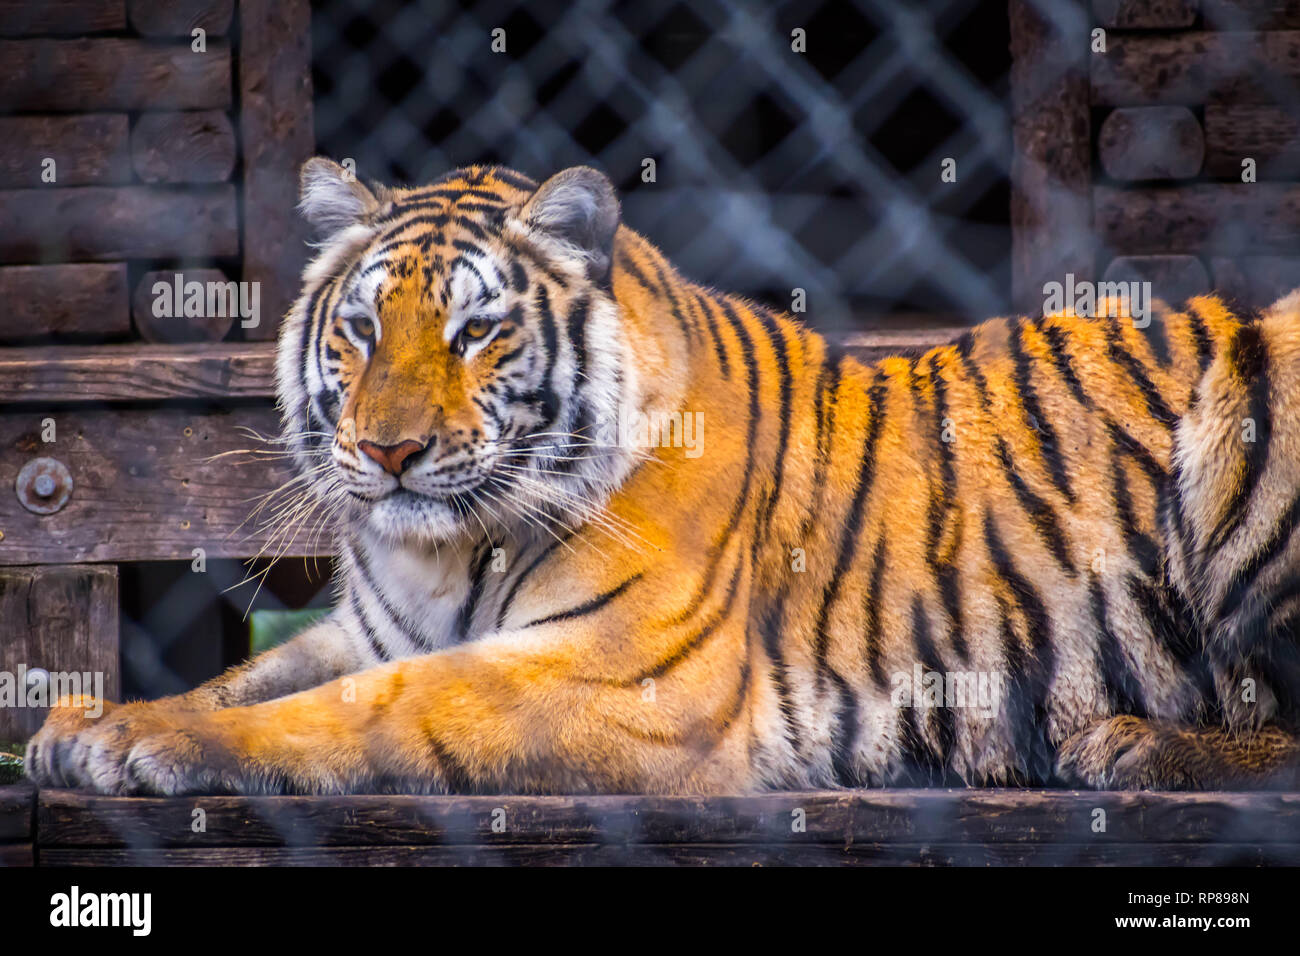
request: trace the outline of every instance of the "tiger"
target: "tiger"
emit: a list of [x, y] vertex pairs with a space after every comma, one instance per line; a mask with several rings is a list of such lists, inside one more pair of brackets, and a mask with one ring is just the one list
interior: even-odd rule
[[321, 238], [277, 341], [278, 406], [304, 498], [327, 508], [336, 542], [336, 605], [300, 635], [179, 696], [109, 705], [93, 720], [74, 699], [54, 709], [28, 748], [28, 771], [37, 783], [115, 794], [570, 793], [720, 794], [914, 785], [1178, 789], [1292, 786], [1297, 762], [1300, 589], [1300, 292], [1249, 315], [1208, 294], [1146, 317], [1060, 314], [990, 320], [925, 353], [864, 362], [782, 311], [691, 281], [626, 223], [612, 181], [592, 167], [570, 167], [540, 182], [499, 165], [467, 166], [416, 189], [366, 184], [319, 156], [302, 167], [300, 209]]

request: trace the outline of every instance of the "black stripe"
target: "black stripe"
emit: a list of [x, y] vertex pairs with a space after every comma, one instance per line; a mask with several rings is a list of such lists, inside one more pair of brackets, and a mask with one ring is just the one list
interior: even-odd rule
[[721, 605], [696, 632], [677, 645], [670, 653], [657, 663], [624, 683], [634, 686], [648, 678], [657, 679], [684, 662], [705, 645], [709, 639], [730, 615], [735, 602], [741, 577], [746, 565], [743, 550], [738, 551], [736, 564]]
[[1128, 552], [1147, 576], [1152, 577], [1157, 573], [1160, 556], [1159, 545], [1138, 528], [1121, 453], [1120, 446], [1112, 444], [1111, 465], [1111, 482], [1112, 502], [1118, 517]]
[[637, 572], [617, 586], [596, 596], [584, 603], [573, 608], [536, 619], [523, 626], [528, 628], [579, 618], [594, 613], [602, 608], [624, 592], [633, 584], [642, 577], [642, 572]]
[[1271, 411], [1269, 405], [1270, 383], [1268, 350], [1259, 325], [1253, 323], [1239, 328], [1228, 348], [1227, 359], [1233, 378], [1248, 394], [1248, 417], [1255, 422], [1255, 441], [1248, 444], [1245, 455], [1245, 470], [1241, 482], [1226, 509], [1222, 520], [1209, 539], [1207, 547], [1211, 552], [1224, 543], [1239, 526], [1248, 512], [1248, 506], [1265, 468], [1271, 441]]
[[555, 551], [569, 540], [576, 533], [576, 529], [569, 528], [539, 552], [531, 562], [512, 583], [500, 607], [496, 625], [498, 629], [503, 628], [505, 620], [513, 606], [514, 601], [518, 592], [524, 583]]
[[747, 385], [749, 398], [746, 447], [746, 460], [740, 489], [723, 529], [722, 538], [711, 547], [701, 584], [685, 608], [673, 619], [673, 623], [679, 623], [689, 618], [697, 611], [713, 584], [717, 569], [727, 545], [740, 523], [743, 512], [749, 500], [755, 465], [756, 438], [761, 412], [759, 389], [759, 374], [752, 340], [744, 326], [737, 322], [728, 305], [723, 302], [723, 314], [731, 318], [740, 341], [747, 378]]
[[361, 548], [347, 544], [346, 549], [360, 573], [362, 581], [375, 597], [385, 615], [400, 629], [405, 637], [414, 645], [428, 647], [428, 640], [409, 623], [403, 614], [390, 603], [379, 587]]
[[1105, 595], [1097, 575], [1092, 572], [1089, 583], [1090, 605], [1097, 636], [1096, 665], [1101, 678], [1112, 714], [1146, 717], [1148, 713], [1141, 684], [1129, 666], [1119, 640], [1109, 626], [1109, 614]]
[[1125, 348], [1118, 323], [1115, 319], [1109, 318], [1105, 324], [1108, 353], [1111, 358], [1127, 372], [1141, 394], [1150, 416], [1167, 428], [1172, 429], [1177, 418], [1151, 381], [1142, 363]]
[[[959, 573], [950, 556], [946, 558], [938, 554], [944, 530], [952, 513], [957, 491], [955, 452], [952, 442], [944, 440], [944, 422], [948, 417], [947, 386], [937, 363], [937, 352], [932, 352], [928, 363], [934, 390], [934, 437], [939, 453], [939, 482], [931, 486], [927, 513], [926, 562], [931, 569], [948, 619], [948, 641], [963, 662], [969, 662], [970, 649], [965, 639]], [[956, 518], [959, 532], [961, 517], [959, 513]]]
[[974, 342], [974, 332], [967, 331], [954, 342], [963, 369], [975, 384], [981, 405], [986, 412], [992, 408], [988, 394], [987, 383], [982, 371], [974, 361], [972, 357]]
[[1139, 329], [1135, 322], [1134, 327], [1144, 334], [1146, 340], [1158, 365], [1167, 369], [1171, 362], [1170, 344], [1168, 339], [1165, 320], [1164, 316], [1157, 317], [1149, 316], [1146, 327]]
[[[926, 706], [926, 727], [930, 735], [921, 737], [930, 756], [926, 762], [927, 768], [933, 773], [941, 774], [947, 771], [949, 758], [955, 745], [956, 731], [954, 714], [947, 700], [942, 697], [936, 707], [924, 700], [920, 706], [916, 700], [912, 700], [913, 707]], [[919, 597], [914, 594], [911, 606], [913, 644], [917, 662], [921, 664], [922, 674], [935, 673], [946, 683], [947, 674], [943, 660], [931, 637], [929, 620]]]
[[998, 436], [995, 447], [997, 456], [1001, 464], [1004, 476], [1012, 488], [1018, 501], [1044, 544], [1066, 573], [1072, 578], [1077, 575], [1077, 570], [1071, 557], [1069, 544], [1052, 507], [1030, 489], [1016, 469], [1010, 452], [1004, 440]]
[[494, 544], [489, 540], [480, 546], [480, 552], [470, 572], [468, 593], [457, 614], [457, 640], [463, 642], [469, 637], [474, 615], [483, 591], [482, 581], [494, 549]]
[[840, 539], [835, 564], [823, 594], [815, 631], [814, 658], [819, 687], [826, 678], [826, 663], [830, 640], [829, 625], [830, 614], [848, 571], [853, 562], [861, 535], [865, 504], [874, 479], [876, 460], [876, 448], [883, 421], [886, 386], [877, 382], [869, 391], [869, 420], [860, 458], [853, 499]]
[[763, 647], [772, 664], [771, 676], [776, 687], [779, 708], [783, 718], [783, 735], [791, 754], [796, 755], [801, 751], [799, 728], [796, 722], [795, 710], [789, 683], [788, 670], [781, 647], [783, 636], [783, 614], [785, 606], [786, 586], [784, 584], [777, 599], [763, 611], [759, 624], [761, 630]]
[[388, 657], [365, 613], [359, 598], [355, 590], [350, 590], [349, 595], [349, 602], [361, 626], [363, 634], [378, 659], [385, 662]]
[[1206, 326], [1201, 316], [1194, 309], [1187, 312], [1190, 329], [1196, 344], [1198, 362], [1202, 374], [1208, 369], [1213, 360], [1214, 354], [1213, 342]]
[[882, 642], [882, 633], [880, 613], [882, 601], [883, 576], [885, 564], [887, 541], [883, 532], [878, 538], [873, 551], [867, 587], [864, 596], [865, 647], [867, 659], [874, 683], [881, 690], [887, 689], [889, 681], [883, 669], [881, 658]]
[[[1202, 652], [1199, 634], [1189, 610], [1175, 592], [1158, 587], [1130, 573], [1124, 581], [1127, 594], [1151, 628], [1153, 639], [1168, 651], [1202, 700], [1215, 700], [1215, 691], [1208, 664]], [[1192, 720], [1194, 714], [1180, 715]]]
[[1093, 410], [1095, 406], [1091, 397], [1086, 393], [1074, 367], [1068, 347], [1068, 337], [1067, 330], [1056, 324], [1043, 323], [1039, 328], [1049, 341], [1049, 359], [1065, 382], [1071, 394], [1080, 405], [1089, 410]]
[[1052, 775], [1055, 753], [1047, 737], [1049, 707], [1047, 702], [1056, 663], [1047, 611], [1037, 590], [1018, 570], [1000, 538], [991, 513], [986, 509], [984, 517], [984, 537], [994, 569], [1005, 585], [1026, 624], [1030, 645], [1027, 651], [1015, 634], [1002, 595], [996, 597], [1002, 610], [1001, 625], [1007, 672], [1010, 676], [1006, 708], [1011, 721], [1018, 767], [1024, 778], [1023, 782], [1046, 783]]
[[1036, 433], [1037, 443], [1054, 486], [1072, 505], [1075, 500], [1064, 461], [1059, 452], [1057, 434], [1042, 408], [1032, 381], [1029, 358], [1023, 347], [1024, 321], [1019, 319], [1008, 332], [1010, 354], [1013, 361], [1013, 376], [1030, 429]]
[[854, 787], [862, 785], [853, 762], [854, 750], [859, 728], [859, 708], [857, 699], [849, 683], [837, 672], [832, 669], [828, 675], [835, 685], [839, 696], [839, 705], [834, 718], [835, 723], [831, 742], [832, 746], [831, 759], [833, 772], [837, 783], [845, 787]]
[[712, 309], [712, 304], [708, 298], [696, 291], [694, 298], [705, 320], [706, 327], [712, 340], [715, 353], [724, 378], [731, 379], [730, 361], [725, 345], [720, 334], [717, 321]]
[[826, 492], [825, 476], [829, 466], [833, 446], [834, 424], [843, 363], [849, 360], [845, 351], [826, 342], [814, 401], [816, 422], [815, 456], [813, 482], [814, 495], [800, 529], [800, 537], [806, 539], [812, 531], [814, 522], [820, 519]]
[[791, 424], [792, 377], [790, 364], [789, 345], [785, 332], [774, 318], [756, 308], [753, 313], [758, 317], [770, 343], [779, 378], [779, 395], [778, 399], [779, 419], [778, 441], [773, 459], [774, 463], [772, 485], [761, 522], [763, 535], [768, 534], [775, 509], [782, 493], [786, 458]]
[[1267, 540], [1243, 563], [1235, 570], [1214, 615], [1214, 621], [1222, 621], [1235, 612], [1263, 569], [1275, 560], [1286, 549], [1300, 521], [1300, 496], [1296, 496], [1274, 526]]

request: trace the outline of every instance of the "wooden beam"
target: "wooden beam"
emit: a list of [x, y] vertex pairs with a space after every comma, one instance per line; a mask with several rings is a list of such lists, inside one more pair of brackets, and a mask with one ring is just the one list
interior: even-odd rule
[[35, 788], [30, 782], [19, 782], [0, 786], [0, 843], [20, 842], [30, 844], [33, 839], [33, 830], [35, 811]]
[[[16, 348], [0, 348], [0, 381], [4, 382], [6, 403], [41, 405], [85, 402], [102, 403], [189, 399], [270, 399], [275, 397], [275, 343], [225, 343], [213, 345], [161, 345], [145, 344]], [[846, 333], [829, 337], [862, 360], [871, 362], [890, 355], [913, 355], [955, 339], [967, 330], [963, 325], [930, 329]]]
[[[251, 438], [246, 429], [265, 436], [279, 433], [279, 415], [270, 404], [214, 411], [168, 406], [143, 409], [85, 408], [51, 413], [48, 409], [0, 411], [0, 473], [12, 475], [35, 457], [54, 457], [70, 471], [74, 486], [69, 501], [57, 512], [41, 516], [26, 510], [12, 491], [0, 495], [0, 565], [150, 560], [192, 560], [194, 549], [201, 548], [207, 558], [250, 556], [272, 542], [271, 530], [245, 524], [261, 495], [273, 491], [293, 476], [289, 464], [279, 458], [258, 458], [251, 450], [273, 451], [279, 448]], [[307, 522], [285, 555], [330, 554], [328, 534], [315, 543]], [[58, 441], [47, 445], [40, 440], [44, 420], [54, 418]]]
[[[129, 296], [126, 264], [122, 263], [76, 263], [76, 264], [0, 267], [0, 300], [4, 305], [0, 312], [0, 341], [17, 342], [51, 335], [107, 338], [130, 335]], [[5, 401], [11, 398], [13, 383], [0, 373]]]
[[201, 28], [210, 36], [226, 34], [230, 26], [234, 8], [234, 0], [168, 0], [164, 3], [157, 0], [129, 0], [129, 18], [132, 27], [142, 35], [153, 37], [189, 37], [194, 29]]
[[[84, 185], [129, 183], [132, 177], [129, 144], [129, 122], [125, 113], [64, 116], [0, 116], [0, 188], [29, 187], [49, 188]], [[45, 182], [46, 160], [54, 160], [54, 181]]]
[[1012, 307], [1019, 312], [1040, 312], [1043, 286], [1048, 281], [1063, 281], [1067, 273], [1091, 281], [1095, 267], [1089, 190], [1092, 180], [1092, 165], [1086, 41], [1088, 14], [1080, 3], [1057, 4], [1062, 18], [1048, 23], [1032, 0], [1011, 0], [1010, 9], [1012, 60], [1011, 90], [1013, 142], [1011, 212], [1012, 229]]
[[0, 382], [4, 382], [5, 403], [44, 405], [74, 402], [123, 402], [196, 399], [270, 399], [275, 395], [275, 347], [273, 343], [205, 345], [163, 345], [141, 344], [84, 347], [0, 348]]
[[243, 0], [240, 5], [239, 81], [241, 101], [240, 116], [243, 162], [244, 280], [261, 282], [262, 323], [257, 328], [244, 330], [246, 339], [273, 340], [280, 319], [298, 295], [301, 273], [307, 259], [306, 229], [296, 211], [299, 167], [315, 151], [312, 106], [309, 0]]
[[821, 844], [800, 845], [787, 843], [762, 845], [641, 845], [611, 844], [358, 847], [216, 847], [151, 850], [140, 848], [41, 848], [40, 859], [42, 866], [87, 867], [130, 866], [585, 866], [928, 866], [932, 867], [1047, 866], [1295, 866], [1300, 863], [1300, 845], [1154, 843], [1133, 845], [1085, 843], [1042, 845], [1000, 844], [887, 843], [835, 845]]
[[1107, 175], [1119, 180], [1191, 179], [1199, 174], [1205, 154], [1205, 139], [1200, 123], [1190, 109], [1179, 106], [1119, 108], [1106, 115], [1099, 132], [1098, 151], [1101, 164]]
[[1300, 0], [1201, 0], [1204, 29], [1241, 31], [1250, 30], [1272, 30], [1300, 28]]
[[1300, 176], [1300, 115], [1294, 110], [1271, 105], [1229, 104], [1212, 103], [1205, 106], [1204, 117], [1206, 148], [1206, 172], [1215, 177], [1242, 182], [1243, 159], [1254, 159], [1256, 179], [1294, 179]]
[[224, 111], [146, 113], [139, 118], [131, 132], [130, 146], [133, 165], [141, 180], [148, 183], [197, 183], [220, 182], [229, 179], [236, 163], [236, 145], [234, 127]]
[[1098, 23], [1107, 29], [1178, 29], [1190, 27], [1195, 23], [1199, 5], [1198, 0], [1093, 0], [1092, 7]]
[[127, 22], [125, 0], [20, 0], [0, 0], [0, 36], [19, 36], [45, 34], [64, 35], [82, 35], [100, 32], [125, 30]]
[[9, 110], [42, 111], [98, 111], [164, 109], [229, 109], [232, 99], [230, 46], [221, 41], [208, 42], [206, 53], [192, 52], [189, 43], [163, 44], [131, 38], [99, 38], [75, 40], [37, 39], [0, 41], [0, 62], [6, 65], [0, 76], [0, 102]]
[[1109, 34], [1106, 53], [1091, 55], [1091, 94], [1094, 105], [1123, 106], [1174, 105], [1200, 106], [1213, 100], [1228, 103], [1272, 103], [1278, 84], [1293, 85], [1300, 80], [1300, 30], [1261, 32], [1223, 32], [1190, 31], [1167, 34]]
[[[238, 316], [237, 299], [218, 297], [210, 303], [205, 291], [210, 288], [235, 287], [220, 269], [185, 269], [150, 271], [142, 274], [132, 298], [132, 317], [137, 331], [146, 341], [157, 343], [219, 342], [228, 334]], [[177, 310], [175, 290], [178, 274], [183, 288], [186, 284], [198, 282], [205, 288], [204, 305], [200, 315], [187, 315]], [[155, 315], [160, 296], [153, 291], [160, 283], [167, 288], [160, 295], [167, 300], [163, 316]]]
[[1300, 285], [1300, 256], [1241, 256], [1236, 258], [1216, 257], [1210, 259], [1214, 288], [1232, 299], [1245, 309], [1264, 309]]
[[1300, 186], [1268, 183], [1244, 184], [1199, 184], [1121, 190], [1107, 185], [1093, 189], [1097, 234], [1110, 251], [1117, 254], [1195, 253], [1210, 250], [1226, 255], [1275, 252], [1300, 249]]
[[[57, 675], [77, 676], [75, 685], [52, 679], [50, 686], [101, 694], [113, 701], [119, 697], [118, 572], [115, 566], [0, 567], [0, 672], [15, 677], [36, 667]], [[24, 740], [36, 731], [48, 713], [48, 707], [0, 707], [0, 740]]]
[[22, 263], [162, 258], [235, 256], [240, 252], [236, 194], [234, 185], [196, 187], [183, 191], [137, 186], [52, 188], [0, 191], [0, 260]]
[[1103, 282], [1150, 282], [1153, 297], [1161, 299], [1175, 308], [1190, 297], [1207, 293], [1212, 289], [1206, 267], [1198, 257], [1186, 255], [1146, 255], [1142, 256], [1125, 256], [1114, 258], [1103, 273]]
[[[353, 848], [587, 846], [598, 844], [652, 847], [725, 845], [798, 847], [941, 843], [1049, 851], [1054, 845], [1112, 847], [1149, 843], [1166, 845], [1245, 844], [1294, 848], [1300, 841], [1300, 793], [1172, 793], [994, 789], [936, 790], [901, 789], [793, 792], [721, 797], [630, 795], [552, 796], [396, 795], [144, 798], [105, 797], [64, 790], [42, 790], [38, 796], [37, 837], [42, 852], [61, 848], [162, 850], [166, 849], [308, 847]], [[203, 808], [206, 826], [202, 833], [176, 823], [189, 820], [195, 807]], [[1091, 829], [1098, 809], [1106, 811], [1107, 828], [1099, 833]]]

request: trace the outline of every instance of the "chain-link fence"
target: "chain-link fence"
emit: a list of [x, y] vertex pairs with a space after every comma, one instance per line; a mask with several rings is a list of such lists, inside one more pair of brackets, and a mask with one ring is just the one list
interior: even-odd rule
[[723, 0], [675, 4], [587, 0], [566, 4], [488, 0], [464, 4], [448, 0], [323, 0], [313, 4], [313, 74], [318, 148], [337, 159], [353, 158], [360, 177], [416, 184], [471, 162], [500, 162], [539, 177], [577, 163], [603, 168], [621, 189], [626, 223], [651, 237], [690, 277], [788, 304], [792, 288], [806, 289], [811, 319], [824, 327], [904, 308], [978, 317], [1005, 309], [1009, 272], [1008, 182], [1010, 139], [1006, 89], [1009, 60], [1006, 5], [972, 0], [838, 0], [769, 5]]

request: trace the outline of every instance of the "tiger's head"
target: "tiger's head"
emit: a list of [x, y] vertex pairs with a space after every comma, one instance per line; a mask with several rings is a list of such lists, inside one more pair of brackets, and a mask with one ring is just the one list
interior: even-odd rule
[[302, 168], [300, 209], [320, 235], [319, 252], [305, 271], [303, 290], [280, 331], [277, 378], [286, 436], [305, 482], [346, 523], [393, 541], [437, 542], [497, 526], [539, 525], [546, 514], [574, 514], [607, 495], [627, 474], [632, 458], [610, 438], [621, 407], [636, 391], [635, 365], [625, 359], [627, 340], [612, 293], [611, 268], [620, 207], [609, 179], [591, 167], [568, 168], [540, 184], [502, 167], [472, 167], [456, 171], [423, 188], [366, 187], [335, 162], [315, 157]]

